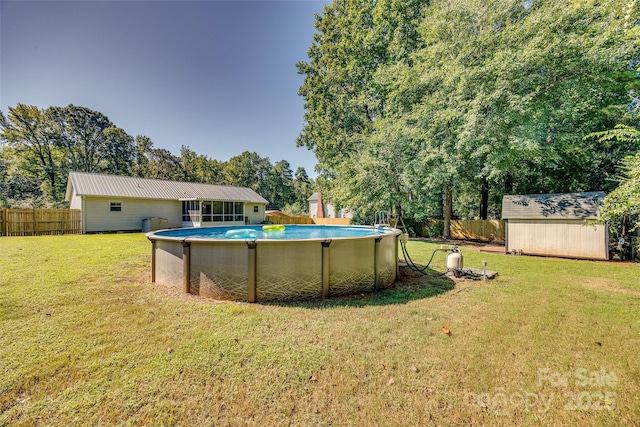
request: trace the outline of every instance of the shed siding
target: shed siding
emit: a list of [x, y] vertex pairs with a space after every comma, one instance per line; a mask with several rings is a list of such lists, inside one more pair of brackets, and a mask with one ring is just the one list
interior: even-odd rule
[[609, 256], [608, 251], [608, 230], [604, 224], [584, 225], [584, 221], [578, 220], [536, 220], [530, 219], [526, 220], [508, 219], [507, 224], [507, 251], [521, 250], [524, 254], [602, 260], [607, 260]]
[[[155, 217], [168, 219], [168, 227], [181, 227], [181, 202], [174, 200], [163, 200], [133, 199], [114, 197], [91, 197], [85, 196], [85, 200], [83, 216], [85, 220], [84, 229], [85, 233], [104, 231], [127, 231], [142, 230], [142, 219]], [[122, 202], [122, 212], [110, 212], [110, 202]]]

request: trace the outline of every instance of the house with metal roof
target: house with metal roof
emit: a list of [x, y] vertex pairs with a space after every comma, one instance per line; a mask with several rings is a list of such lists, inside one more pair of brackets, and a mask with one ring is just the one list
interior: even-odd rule
[[600, 260], [609, 260], [608, 244], [609, 240], [608, 226], [596, 222], [605, 196], [605, 192], [584, 192], [582, 193], [515, 195], [503, 196], [502, 215], [506, 225], [506, 251], [526, 254]]
[[82, 233], [117, 231], [148, 231], [153, 228], [167, 228], [254, 224], [264, 221], [266, 206], [269, 202], [250, 188], [163, 180], [80, 172], [70, 172], [66, 192], [65, 200], [70, 202], [70, 209], [81, 209]]

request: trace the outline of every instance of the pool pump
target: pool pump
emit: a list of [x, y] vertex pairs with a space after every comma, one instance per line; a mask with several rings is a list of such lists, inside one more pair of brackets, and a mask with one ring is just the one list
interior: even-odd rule
[[454, 244], [451, 249], [451, 253], [447, 254], [446, 263], [447, 270], [452, 271], [461, 270], [463, 267], [463, 257], [461, 252], [459, 248]]

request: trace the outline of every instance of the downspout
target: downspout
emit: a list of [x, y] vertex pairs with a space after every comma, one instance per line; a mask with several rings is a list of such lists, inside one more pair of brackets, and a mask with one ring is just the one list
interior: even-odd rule
[[509, 227], [508, 225], [509, 221], [508, 219], [505, 219], [505, 253], [508, 253], [509, 251], [509, 235], [508, 231]]
[[82, 234], [86, 234], [86, 230], [85, 213], [86, 212], [85, 205], [85, 196], [81, 196], [81, 232]]

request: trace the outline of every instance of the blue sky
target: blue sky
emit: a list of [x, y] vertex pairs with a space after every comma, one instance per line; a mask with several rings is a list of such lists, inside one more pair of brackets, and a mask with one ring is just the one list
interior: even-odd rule
[[314, 13], [321, 13], [326, 1], [10, 1], [0, 0], [0, 108], [4, 113], [11, 106], [22, 103], [45, 108], [51, 106], [81, 105], [105, 114], [115, 124], [134, 136], [139, 134], [149, 136], [156, 147], [167, 149], [177, 155], [182, 144], [197, 152], [222, 161], [246, 151], [254, 151], [272, 161], [288, 160], [293, 170], [301, 166], [314, 178], [315, 155], [304, 147], [297, 148], [295, 141], [303, 125], [303, 99], [296, 94], [304, 78], [297, 74], [295, 63], [306, 59], [314, 31]]

